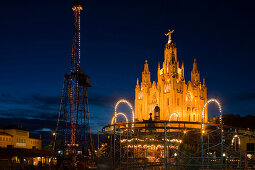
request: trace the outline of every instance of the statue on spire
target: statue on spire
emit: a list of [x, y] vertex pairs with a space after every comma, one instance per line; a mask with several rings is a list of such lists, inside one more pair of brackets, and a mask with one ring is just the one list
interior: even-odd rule
[[167, 36], [168, 36], [168, 44], [170, 44], [172, 40], [171, 39], [171, 35], [174, 31], [175, 30], [171, 30], [169, 29], [168, 33], [164, 34]]

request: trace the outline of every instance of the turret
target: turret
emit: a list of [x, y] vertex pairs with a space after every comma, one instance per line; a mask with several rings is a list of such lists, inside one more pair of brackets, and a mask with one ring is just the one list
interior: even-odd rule
[[205, 79], [206, 78], [203, 78], [203, 88], [205, 86], [206, 88]]
[[140, 97], [138, 96], [140, 91], [139, 79], [137, 77], [137, 82], [135, 90], [135, 98], [138, 99]]
[[202, 93], [202, 97], [203, 99], [207, 99], [207, 88], [205, 82], [205, 78], [203, 78], [203, 83], [201, 91]]
[[160, 71], [161, 73], [160, 68], [160, 63], [158, 61], [158, 73], [157, 71], [158, 75], [158, 81], [160, 81], [160, 73], [161, 75]]
[[191, 81], [193, 85], [199, 85], [200, 83], [200, 72], [198, 70], [196, 59], [194, 59], [193, 68], [191, 74]]
[[198, 73], [198, 71], [196, 59], [194, 59], [192, 72]]
[[184, 70], [184, 62], [182, 61], [181, 69]]
[[184, 77], [184, 63], [182, 61], [181, 70], [181, 80], [182, 80], [186, 79]]
[[144, 71], [142, 73], [142, 84], [145, 85], [149, 85], [150, 87], [151, 83], [150, 78], [150, 74], [147, 60], [145, 60], [144, 69]]
[[139, 79], [137, 77], [137, 83], [136, 88], [137, 88], [141, 87], [139, 85]]

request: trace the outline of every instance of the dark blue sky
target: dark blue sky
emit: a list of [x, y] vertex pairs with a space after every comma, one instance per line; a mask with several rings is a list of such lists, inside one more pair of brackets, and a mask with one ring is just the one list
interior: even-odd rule
[[[148, 59], [152, 80], [156, 80], [157, 66], [158, 61], [163, 62], [163, 50], [167, 39], [164, 35], [170, 27], [175, 29], [173, 38], [177, 45], [179, 61], [184, 61], [186, 81], [190, 80], [190, 74], [194, 57], [197, 58], [199, 69], [202, 77], [205, 77], [208, 90], [208, 96], [218, 98], [222, 103], [224, 113], [231, 113], [243, 115], [255, 114], [254, 64], [255, 60], [254, 48], [255, 44], [255, 26], [254, 22], [255, 12], [255, 3], [251, 1], [217, 0], [200, 1], [180, 0], [176, 1], [164, 0], [153, 1], [149, 0], [90, 0], [84, 2], [84, 8], [81, 21], [82, 36], [81, 43], [81, 64], [84, 71], [90, 76], [92, 86], [89, 90], [89, 100], [92, 117], [92, 126], [96, 131], [109, 122], [113, 112], [114, 104], [118, 99], [126, 98], [133, 103], [135, 86], [137, 77], [141, 78], [141, 73], [143, 69], [144, 60]], [[73, 13], [71, 9], [72, 1], [63, 0], [23, 1], [14, 0], [1, 2], [0, 11], [0, 70], [1, 74], [0, 89], [0, 121], [4, 124], [15, 124], [32, 127], [36, 130], [43, 128], [53, 128], [57, 118], [64, 74], [69, 70], [72, 39], [72, 27]], [[44, 121], [45, 123], [27, 125], [29, 121], [34, 122]]]

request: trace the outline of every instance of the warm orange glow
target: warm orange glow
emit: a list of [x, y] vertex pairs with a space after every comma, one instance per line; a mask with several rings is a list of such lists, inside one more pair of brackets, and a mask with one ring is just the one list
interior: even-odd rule
[[10, 147], [10, 145], [14, 148], [18, 148], [33, 149], [31, 148], [41, 149], [42, 147], [42, 140], [40, 139], [30, 138], [30, 132], [25, 130], [15, 129], [0, 129], [0, 132], [5, 132], [1, 134], [0, 135], [0, 147], [3, 148], [7, 148], [8, 144]]
[[167, 36], [168, 36], [168, 44], [172, 43], [171, 42], [171, 35], [174, 31], [175, 30], [171, 30], [169, 29], [168, 33], [164, 34]]
[[240, 139], [241, 138], [237, 135], [235, 135], [232, 139], [232, 146], [234, 143], [236, 139], [238, 144], [239, 146], [241, 144]]
[[79, 11], [83, 10], [82, 6], [80, 5], [75, 5], [72, 7], [73, 11]]
[[[200, 80], [200, 73], [198, 69], [197, 62], [198, 61], [194, 60], [193, 67], [191, 74], [191, 80], [186, 82], [185, 83], [184, 67], [183, 63], [180, 68], [179, 62], [177, 59], [177, 51], [176, 44], [172, 41], [171, 36], [174, 30], [170, 30], [167, 34], [169, 42], [166, 44], [164, 52], [164, 61], [161, 68], [161, 64], [158, 65], [158, 82], [152, 82], [151, 80], [148, 61], [146, 60], [144, 65], [144, 69], [142, 73], [142, 82], [137, 81], [137, 84], [135, 90], [135, 119], [139, 121], [146, 120], [150, 118], [149, 114], [152, 113], [152, 120], [155, 116], [155, 107], [158, 106], [160, 110], [159, 116], [157, 116], [157, 120], [163, 120], [168, 121], [171, 114], [175, 113], [179, 115], [179, 121], [201, 122], [201, 115], [203, 107], [207, 101], [207, 88], [204, 80], [203, 84]], [[207, 109], [203, 109], [204, 122], [207, 122]]]

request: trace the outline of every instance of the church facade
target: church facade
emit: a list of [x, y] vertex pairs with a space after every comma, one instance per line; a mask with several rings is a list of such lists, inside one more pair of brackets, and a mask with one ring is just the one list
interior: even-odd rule
[[[201, 115], [204, 104], [207, 102], [207, 88], [205, 84], [205, 80], [203, 77], [203, 83], [201, 83], [200, 78], [200, 73], [197, 64], [196, 59], [194, 59], [193, 68], [191, 72], [191, 80], [186, 83], [184, 73], [184, 64], [182, 63], [180, 68], [179, 62], [177, 59], [177, 50], [176, 45], [171, 39], [171, 33], [174, 32], [169, 30], [168, 34], [166, 34], [168, 37], [168, 41], [165, 46], [164, 53], [164, 61], [162, 65], [158, 64], [158, 77], [157, 82], [151, 82], [151, 79], [148, 62], [145, 59], [144, 70], [142, 73], [142, 80], [140, 84], [137, 78], [137, 84], [135, 90], [135, 120], [138, 121], [148, 120], [150, 117], [150, 112], [152, 115], [152, 120], [170, 120], [170, 115], [173, 114], [171, 118], [172, 121], [177, 120], [182, 121], [197, 122], [201, 122]], [[204, 122], [207, 122], [208, 117], [207, 113], [207, 109], [205, 109], [205, 113]]]

